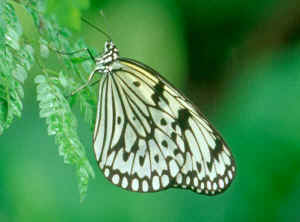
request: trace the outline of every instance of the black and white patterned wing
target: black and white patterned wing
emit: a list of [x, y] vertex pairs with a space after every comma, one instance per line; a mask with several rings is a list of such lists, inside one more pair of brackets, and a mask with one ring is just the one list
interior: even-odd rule
[[[101, 81], [99, 91], [99, 99], [97, 119], [94, 134], [94, 149], [97, 161], [105, 176], [108, 179], [114, 184], [128, 190], [142, 192], [149, 192], [158, 191], [167, 188], [175, 178], [179, 171], [180, 165], [171, 151], [176, 148], [176, 144], [170, 140], [166, 133], [162, 130], [153, 126], [150, 114], [152, 108], [142, 99], [137, 96], [134, 88], [130, 88], [128, 84], [132, 84], [131, 81], [132, 76], [124, 71], [118, 71], [110, 75], [106, 75]], [[150, 88], [143, 88], [143, 93], [150, 96], [154, 91]], [[166, 142], [171, 145], [170, 149], [163, 148]], [[161, 116], [165, 115], [162, 112]]]
[[199, 193], [210, 195], [224, 191], [229, 185], [234, 177], [235, 165], [231, 154], [225, 143], [219, 134], [207, 121], [194, 105], [160, 75], [152, 69], [133, 60], [125, 59], [119, 59], [119, 69], [106, 76], [102, 79], [99, 90], [99, 99], [97, 121], [94, 136], [94, 147], [97, 160], [106, 177], [113, 183], [125, 189], [142, 192], [150, 192], [162, 190], [171, 187], [187, 188]]

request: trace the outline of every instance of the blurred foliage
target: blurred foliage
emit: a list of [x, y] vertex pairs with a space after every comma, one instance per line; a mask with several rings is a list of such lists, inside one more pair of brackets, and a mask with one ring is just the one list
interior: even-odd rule
[[[43, 74], [36, 77], [37, 91], [37, 98], [40, 103], [40, 116], [45, 118], [48, 125], [48, 135], [56, 135], [55, 140], [59, 148], [59, 152], [64, 158], [64, 163], [70, 163], [76, 167], [76, 171], [79, 178], [80, 199], [83, 200], [87, 191], [88, 180], [90, 176], [94, 175], [93, 171], [87, 158], [83, 147], [76, 133], [76, 120], [68, 102], [63, 98], [74, 90], [78, 84], [85, 81], [84, 70], [89, 72], [93, 69], [91, 62], [85, 60], [78, 65], [75, 64], [70, 57], [60, 57], [64, 69], [51, 69], [44, 61], [49, 58], [49, 49], [58, 49], [70, 52], [85, 46], [83, 40], [79, 40], [74, 43], [71, 42], [72, 37], [68, 29], [61, 27], [56, 20], [56, 16], [45, 16], [45, 4], [41, 1], [30, 0], [23, 4], [19, 3], [18, 7], [21, 7], [31, 15], [34, 23], [39, 34], [38, 36], [39, 52], [40, 57], [33, 57], [33, 51], [35, 47], [34, 41], [30, 41], [27, 37], [22, 38], [22, 29], [15, 12], [12, 2], [5, 2], [1, 4], [2, 18], [3, 16], [1, 30], [4, 36], [1, 39], [3, 48], [0, 61], [1, 75], [0, 91], [1, 95], [0, 108], [0, 133], [11, 124], [14, 116], [21, 117], [22, 103], [21, 99], [24, 95], [22, 85], [27, 77], [27, 73], [35, 60]], [[92, 122], [94, 118], [94, 107], [96, 98], [92, 94], [91, 90], [84, 90], [86, 91], [78, 96], [78, 101], [87, 121]], [[54, 2], [48, 1], [48, 9]], [[25, 46], [19, 43], [28, 42]]]
[[0, 2], [0, 48], [1, 46], [0, 55], [0, 80], [1, 78], [0, 87], [0, 136], [3, 132], [3, 130], [9, 127], [15, 117], [20, 117], [23, 106], [21, 99], [22, 99], [24, 95], [23, 84], [27, 77], [27, 73], [30, 69], [34, 61], [33, 50], [31, 46], [21, 41], [22, 29], [15, 13], [12, 5], [5, 1]]
[[[230, 84], [229, 88], [232, 88], [225, 97], [225, 101], [228, 101], [219, 115], [223, 119], [218, 121], [228, 133], [228, 138], [233, 147], [244, 147], [235, 151], [238, 166], [240, 170], [236, 187], [237, 191], [240, 195], [240, 199], [248, 204], [238, 206], [242, 210], [247, 211], [249, 221], [282, 221], [279, 218], [279, 213], [288, 200], [287, 197], [299, 189], [300, 161], [299, 162], [300, 149], [299, 145], [300, 139], [299, 135], [300, 121], [300, 117], [298, 113], [300, 109], [300, 105], [298, 101], [300, 97], [300, 45], [296, 45], [291, 48], [287, 48], [274, 53], [271, 58], [267, 57], [257, 60], [257, 64], [250, 69], [245, 70], [242, 75]], [[286, 215], [292, 220], [300, 217], [296, 215]], [[234, 217], [238, 220], [244, 219], [241, 214]], [[233, 141], [229, 139], [236, 137], [240, 139]]]
[[[73, 1], [48, 1], [48, 6], [32, 0], [20, 1], [21, 9], [14, 5], [18, 16], [9, 21], [4, 19], [3, 7], [6, 1], [1, 1], [0, 14], [0, 47], [12, 53], [13, 70], [21, 65], [29, 76], [25, 83], [25, 100], [19, 95], [9, 99], [10, 103], [24, 103], [23, 117], [10, 126], [0, 138], [1, 157], [0, 172], [0, 221], [81, 221], [85, 220], [124, 221], [242, 221], [299, 221], [300, 175], [299, 119], [300, 77], [300, 6], [298, 1], [259, 0], [195, 1], [153, 0], [149, 1], [129, 0]], [[87, 47], [84, 40], [101, 52], [105, 37], [79, 21], [80, 15], [84, 15], [93, 23], [110, 32], [119, 49], [122, 56], [136, 59], [155, 68], [188, 94], [221, 132], [230, 146], [237, 162], [237, 176], [231, 187], [224, 194], [213, 197], [200, 196], [190, 192], [175, 189], [153, 194], [139, 194], [125, 191], [112, 185], [97, 171], [95, 180], [90, 182], [88, 195], [85, 202], [80, 205], [76, 196], [77, 190], [71, 170], [57, 158], [54, 141], [46, 136], [46, 130], [38, 116], [34, 80], [37, 74], [41, 75], [37, 80], [39, 85], [46, 84], [36, 91], [41, 94], [50, 87], [56, 90], [59, 100], [58, 107], [63, 106], [70, 120], [68, 128], [77, 142], [76, 126], [80, 140], [77, 151], [90, 161], [93, 168], [98, 168], [92, 153], [91, 129], [94, 121], [97, 87], [87, 88], [68, 101], [64, 98], [85, 82], [92, 67], [85, 52], [71, 56], [66, 56], [53, 52], [52, 48], [68, 52]], [[27, 76], [23, 71], [13, 74], [0, 66], [0, 92], [9, 85], [8, 94], [19, 93], [15, 84], [23, 88], [22, 79]], [[29, 55], [33, 56], [35, 65], [29, 72], [17, 58], [26, 45], [32, 45]], [[16, 23], [21, 25], [13, 39], [20, 46], [18, 51], [7, 44], [7, 27]], [[0, 104], [1, 109], [0, 128], [9, 110], [13, 118], [18, 115], [7, 104], [7, 97], [1, 97]], [[49, 110], [53, 94], [38, 97], [46, 103], [40, 103], [44, 112]], [[50, 110], [46, 118], [58, 115], [55, 111]], [[49, 128], [56, 126], [54, 119], [49, 119]], [[12, 85], [3, 84], [3, 75]], [[71, 147], [64, 155], [74, 155]], [[62, 137], [61, 131], [56, 131], [55, 138]], [[85, 156], [82, 145], [89, 148]], [[99, 9], [105, 13], [105, 18], [99, 15]], [[65, 26], [78, 31], [71, 33]], [[11, 57], [1, 57], [0, 63]], [[88, 165], [85, 170], [93, 175]], [[86, 187], [82, 185], [81, 191], [86, 192]], [[85, 118], [80, 118], [78, 109]]]
[[70, 28], [74, 28], [72, 29], [79, 30], [80, 28], [81, 22], [80, 18], [82, 13], [81, 12], [81, 11], [89, 8], [89, 0], [48, 0], [47, 3], [47, 14], [51, 15], [52, 14], [53, 14], [57, 15], [58, 19], [62, 25], [68, 26]]

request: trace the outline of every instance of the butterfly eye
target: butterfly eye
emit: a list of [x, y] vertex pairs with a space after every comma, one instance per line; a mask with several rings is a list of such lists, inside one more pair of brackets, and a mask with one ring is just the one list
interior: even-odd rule
[[110, 50], [112, 47], [112, 42], [110, 41], [106, 41], [105, 44], [104, 48], [104, 52], [106, 52], [110, 51]]
[[105, 49], [107, 49], [109, 44], [107, 40], [105, 43]]

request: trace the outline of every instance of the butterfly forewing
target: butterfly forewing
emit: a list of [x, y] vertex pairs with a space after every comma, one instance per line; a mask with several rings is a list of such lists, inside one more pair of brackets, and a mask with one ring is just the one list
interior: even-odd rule
[[[100, 106], [98, 106], [100, 115], [96, 118], [99, 124], [96, 124], [94, 142], [95, 153], [100, 167], [103, 171], [105, 176], [113, 183], [127, 189], [134, 191], [147, 192], [156, 191], [167, 188], [178, 173], [179, 167], [169, 150], [165, 149], [163, 151], [160, 144], [162, 139], [168, 137], [162, 130], [152, 127], [152, 123], [148, 123], [150, 114], [148, 108], [145, 109], [143, 115], [141, 109], [136, 105], [137, 98], [134, 98], [132, 93], [123, 80], [126, 80], [126, 75], [123, 75], [123, 71], [118, 71], [113, 75], [108, 75], [104, 81], [101, 81], [99, 93], [99, 98], [106, 102], [99, 102]], [[173, 172], [172, 179], [169, 175], [169, 172]], [[172, 171], [177, 167], [177, 172]], [[106, 98], [110, 98], [110, 103]], [[122, 76], [122, 80], [118, 77]]]
[[106, 178], [116, 185], [128, 190], [140, 192], [152, 192], [174, 187], [189, 189], [199, 193], [210, 195], [222, 192], [229, 186], [234, 177], [235, 171], [235, 165], [230, 151], [220, 135], [193, 104], [156, 71], [140, 63], [130, 59], [118, 58], [111, 62], [109, 67], [104, 67], [108, 70], [101, 80], [99, 87], [99, 102], [94, 134], [94, 149], [97, 161]]

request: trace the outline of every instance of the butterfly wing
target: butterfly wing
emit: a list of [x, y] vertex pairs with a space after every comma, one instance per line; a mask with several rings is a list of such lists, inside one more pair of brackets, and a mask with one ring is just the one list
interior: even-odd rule
[[230, 152], [220, 135], [209, 123], [193, 104], [165, 79], [154, 70], [134, 60], [121, 58], [117, 61], [120, 68], [102, 78], [99, 89], [99, 99], [96, 125], [94, 135], [94, 148], [97, 161], [105, 176], [113, 183], [125, 189], [142, 192], [150, 192], [162, 190], [171, 187], [187, 188], [196, 192], [210, 195], [224, 191], [229, 185], [234, 176], [235, 168], [234, 161]]
[[[98, 112], [94, 134], [94, 149], [97, 161], [105, 176], [113, 183], [121, 187], [132, 191], [147, 192], [159, 191], [168, 187], [175, 178], [179, 171], [179, 164], [176, 162], [175, 157], [170, 151], [161, 147], [162, 140], [167, 140], [168, 136], [164, 131], [153, 127], [150, 117], [150, 109], [128, 86], [132, 78], [131, 74], [120, 70], [111, 75], [106, 75], [101, 81], [99, 89], [99, 95]], [[176, 147], [174, 143], [171, 147]], [[163, 116], [164, 114], [158, 114]]]

